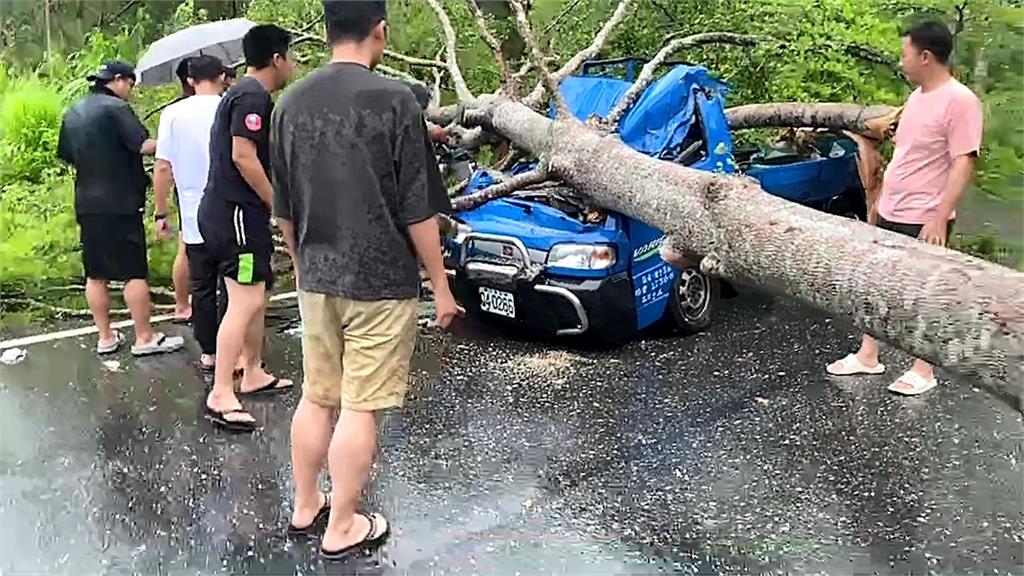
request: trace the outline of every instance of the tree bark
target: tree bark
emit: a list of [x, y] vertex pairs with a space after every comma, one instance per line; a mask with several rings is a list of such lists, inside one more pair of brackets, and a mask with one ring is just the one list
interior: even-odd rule
[[[656, 226], [669, 236], [668, 248], [676, 253], [704, 255], [702, 266], [724, 277], [783, 292], [840, 317], [850, 318], [858, 328], [924, 359], [989, 384], [1008, 386], [1020, 398], [1024, 371], [1024, 274], [946, 249], [935, 247], [854, 221], [825, 214], [767, 194], [750, 178], [699, 171], [643, 155], [623, 145], [616, 137], [603, 135], [573, 119], [550, 120], [522, 104], [499, 97], [481, 101], [465, 114], [465, 120], [506, 136], [516, 147], [545, 158], [549, 178], [560, 179], [599, 204]], [[870, 114], [862, 110], [855, 115], [841, 114], [845, 121], [826, 120], [837, 127], [862, 126]], [[805, 117], [812, 124], [827, 122], [820, 114]]]
[[453, 208], [458, 211], [470, 210], [495, 199], [505, 196], [522, 189], [548, 180], [548, 175], [546, 169], [540, 168], [519, 174], [509, 179], [490, 186], [472, 194], [455, 198], [452, 202]]
[[731, 129], [803, 127], [822, 128], [853, 131], [880, 140], [892, 131], [897, 122], [902, 109], [883, 105], [863, 106], [855, 104], [829, 103], [808, 103], [793, 102], [789, 103], [755, 104], [727, 108], [725, 113]]

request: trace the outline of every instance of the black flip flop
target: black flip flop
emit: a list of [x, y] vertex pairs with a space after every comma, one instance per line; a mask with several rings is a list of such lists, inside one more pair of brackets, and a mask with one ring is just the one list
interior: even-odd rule
[[227, 414], [236, 413], [250, 413], [243, 408], [228, 410], [223, 412], [212, 409], [207, 406], [205, 409], [205, 417], [217, 426], [232, 432], [251, 432], [257, 430], [259, 425], [254, 421], [233, 421], [225, 419]]
[[191, 323], [192, 317], [188, 316], [189, 317], [174, 317], [171, 319], [171, 323], [177, 325], [186, 325]]
[[[241, 378], [244, 374], [244, 368], [235, 368], [232, 375], [233, 379]], [[264, 370], [266, 369], [266, 362], [261, 360], [260, 368]]]
[[300, 535], [309, 534], [312, 528], [328, 518], [331, 507], [331, 495], [327, 492], [321, 492], [324, 496], [324, 503], [318, 511], [309, 525], [300, 528], [289, 522], [288, 533], [295, 535]]
[[371, 549], [380, 546], [387, 538], [390, 534], [390, 523], [387, 524], [383, 533], [376, 537], [372, 537], [376, 531], [376, 521], [373, 515], [357, 512], [357, 514], [367, 518], [369, 522], [369, 529], [363, 540], [350, 546], [334, 551], [325, 550], [322, 546], [320, 551], [323, 558], [329, 560], [342, 560], [357, 552]]
[[290, 390], [294, 387], [294, 383], [288, 386], [278, 387], [277, 385], [281, 380], [275, 376], [272, 380], [256, 389], [246, 392], [240, 390], [239, 395], [249, 396], [281, 392]]

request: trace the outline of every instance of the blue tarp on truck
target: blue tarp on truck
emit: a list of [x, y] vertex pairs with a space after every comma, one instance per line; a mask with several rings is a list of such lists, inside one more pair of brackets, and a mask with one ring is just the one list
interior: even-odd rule
[[[694, 117], [694, 90], [685, 88], [702, 87], [714, 92], [718, 98], [723, 97], [728, 88], [726, 84], [712, 77], [706, 68], [680, 65], [675, 67], [647, 87], [619, 124], [619, 136], [626, 145], [644, 154], [657, 157], [679, 145], [689, 129]], [[565, 79], [561, 85], [561, 92], [571, 112], [581, 120], [585, 121], [591, 116], [605, 117], [630, 87], [632, 83], [612, 78], [588, 76], [573, 76]]]

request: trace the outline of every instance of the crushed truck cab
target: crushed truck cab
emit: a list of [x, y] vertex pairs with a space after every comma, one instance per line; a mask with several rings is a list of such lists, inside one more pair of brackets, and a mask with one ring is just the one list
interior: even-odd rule
[[[661, 321], [687, 332], [697, 332], [709, 326], [722, 289], [721, 282], [694, 267], [678, 270], [663, 261], [658, 253], [665, 234], [639, 220], [594, 206], [565, 185], [541, 184], [458, 214], [460, 233], [445, 240], [445, 258], [457, 299], [473, 314], [486, 319], [523, 325], [557, 336], [589, 335], [601, 340], [620, 341]], [[834, 135], [821, 135], [826, 151], [803, 154], [782, 150], [742, 150], [737, 161], [724, 112], [726, 86], [702, 67], [676, 64], [643, 92], [618, 126], [622, 143], [653, 157], [697, 169], [725, 173], [743, 172], [758, 179], [767, 192], [826, 210], [863, 215], [863, 194], [856, 172], [854, 142]], [[641, 59], [587, 62], [581, 75], [565, 79], [560, 89], [571, 112], [581, 119], [606, 115], [630, 86], [633, 74]], [[476, 169], [463, 194], [472, 194], [496, 182], [495, 173]], [[536, 163], [519, 163], [506, 176], [531, 170]], [[625, 80], [601, 75], [625, 67]]]

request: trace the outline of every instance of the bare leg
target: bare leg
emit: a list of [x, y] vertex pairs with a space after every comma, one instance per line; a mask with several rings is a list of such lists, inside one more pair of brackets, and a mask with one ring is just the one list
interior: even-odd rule
[[124, 289], [124, 297], [129, 309], [135, 327], [136, 337], [136, 345], [143, 345], [149, 343], [154, 336], [150, 321], [151, 303], [148, 283], [141, 279], [133, 279], [126, 283]]
[[[247, 329], [244, 344], [242, 362], [247, 374], [251, 374], [254, 376], [265, 376], [256, 372], [261, 371], [260, 366], [262, 359], [263, 340], [265, 325], [265, 320], [266, 302], [264, 301], [253, 317]], [[242, 380], [244, 384], [248, 377]]]
[[[254, 315], [247, 329], [239, 366], [245, 368], [240, 385], [241, 392], [247, 393], [262, 387], [275, 378], [262, 368], [262, 352], [264, 340], [266, 301]], [[284, 388], [293, 386], [292, 380], [281, 378], [274, 388]]]
[[295, 494], [294, 509], [291, 522], [293, 526], [300, 528], [308, 527], [323, 504], [318, 486], [320, 473], [326, 460], [331, 438], [331, 421], [334, 411], [318, 405], [303, 397], [294, 414], [291, 427], [291, 451]]
[[179, 318], [187, 318], [191, 316], [192, 310], [189, 299], [190, 287], [190, 281], [188, 257], [186, 252], [184, 242], [179, 234], [178, 243], [178, 248], [173, 265], [172, 274], [172, 278], [174, 287], [175, 307], [174, 315]]
[[[249, 371], [249, 368], [255, 365], [257, 369], [261, 369], [262, 359], [262, 346], [263, 328], [265, 320], [265, 316], [266, 302], [264, 302], [254, 316], [246, 330], [241, 353], [234, 369]], [[258, 374], [262, 378], [263, 374]]]
[[[207, 407], [220, 412], [242, 408], [233, 387], [233, 371], [241, 353], [247, 329], [253, 318], [263, 304], [265, 292], [264, 284], [242, 285], [227, 277], [225, 281], [229, 295], [228, 307], [218, 331], [216, 363], [213, 387], [207, 398]], [[234, 421], [254, 421], [250, 414], [235, 413], [225, 417]]]
[[109, 316], [110, 304], [108, 289], [106, 280], [87, 279], [85, 296], [99, 334], [99, 344], [104, 345], [113, 344], [115, 336], [110, 327], [110, 320]]
[[857, 353], [857, 358], [864, 366], [873, 367], [879, 363], [879, 347], [877, 341], [870, 336], [865, 334], [862, 338], [862, 343], [860, 348]]
[[376, 424], [373, 412], [360, 412], [342, 409], [330, 443], [328, 458], [332, 487], [331, 510], [327, 528], [322, 539], [322, 547], [326, 550], [336, 550], [361, 542], [368, 529], [368, 520], [355, 514], [362, 490], [369, 475], [376, 450]]
[[[880, 367], [879, 360], [879, 348], [877, 342], [870, 336], [866, 334], [862, 336], [862, 342], [860, 347], [855, 355], [858, 363], [865, 368], [871, 370], [879, 369], [884, 371], [884, 367]], [[828, 372], [834, 374], [849, 374], [850, 368], [846, 368], [847, 356], [827, 366]]]

